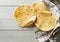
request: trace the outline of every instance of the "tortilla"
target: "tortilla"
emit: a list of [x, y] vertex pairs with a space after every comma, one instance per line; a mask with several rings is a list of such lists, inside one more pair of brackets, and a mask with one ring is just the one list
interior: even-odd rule
[[36, 17], [34, 13], [34, 11], [32, 7], [27, 5], [23, 5], [21, 6], [20, 6], [15, 10], [14, 17], [16, 21], [19, 26], [24, 27], [28, 26], [34, 23], [36, 19]]
[[52, 12], [48, 11], [41, 11], [37, 13], [37, 19], [35, 23], [36, 27], [41, 30], [44, 31], [49, 31], [53, 29], [55, 27], [56, 23], [56, 17]]

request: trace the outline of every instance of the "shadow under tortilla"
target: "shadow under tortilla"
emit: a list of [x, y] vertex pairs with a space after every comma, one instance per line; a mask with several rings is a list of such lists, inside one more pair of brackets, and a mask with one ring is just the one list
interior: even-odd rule
[[34, 28], [35, 26], [36, 25], [32, 24], [29, 26], [23, 28]]

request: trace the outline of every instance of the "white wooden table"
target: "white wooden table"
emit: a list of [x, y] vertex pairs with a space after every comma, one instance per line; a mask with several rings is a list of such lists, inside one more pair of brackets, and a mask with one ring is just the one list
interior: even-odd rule
[[13, 16], [14, 11], [16, 7], [17, 6], [21, 4], [25, 4], [23, 3], [29, 4], [33, 4], [31, 3], [35, 1], [33, 0], [1, 0], [0, 3], [0, 42], [37, 42], [35, 40], [35, 36], [34, 32], [32, 28], [30, 29], [23, 29], [18, 26], [15, 22]]

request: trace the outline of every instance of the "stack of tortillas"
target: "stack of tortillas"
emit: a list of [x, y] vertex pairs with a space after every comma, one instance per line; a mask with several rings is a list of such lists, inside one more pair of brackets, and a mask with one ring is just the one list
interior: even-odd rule
[[35, 11], [37, 18], [37, 22], [36, 20], [35, 24], [40, 30], [47, 31], [52, 30], [56, 24], [56, 18], [55, 14], [52, 13], [49, 8], [45, 2], [35, 2], [33, 5], [33, 7]]
[[38, 29], [42, 30], [43, 31], [49, 31], [53, 29], [55, 27], [56, 23], [56, 18], [55, 14], [52, 13], [46, 3], [41, 1], [42, 2], [37, 2], [33, 3], [33, 5], [32, 6], [28, 5], [24, 5], [20, 6], [15, 10], [14, 17], [18, 25], [22, 27], [26, 27], [29, 26], [34, 23]]

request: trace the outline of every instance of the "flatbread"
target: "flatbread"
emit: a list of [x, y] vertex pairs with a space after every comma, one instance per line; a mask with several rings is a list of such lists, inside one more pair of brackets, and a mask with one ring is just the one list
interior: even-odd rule
[[40, 11], [50, 11], [50, 10], [47, 4], [46, 3], [41, 1], [41, 3], [39, 0], [38, 2], [34, 2], [32, 5], [32, 6], [35, 11], [35, 12]]
[[37, 13], [37, 19], [35, 23], [36, 27], [41, 30], [44, 31], [49, 31], [53, 29], [55, 27], [56, 23], [56, 17], [52, 12], [48, 11], [41, 11]]
[[24, 27], [28, 26], [35, 22], [36, 18], [35, 14], [34, 16], [34, 11], [32, 7], [28, 5], [23, 5], [21, 6], [20, 6], [15, 10], [14, 17], [16, 21], [19, 26]]

